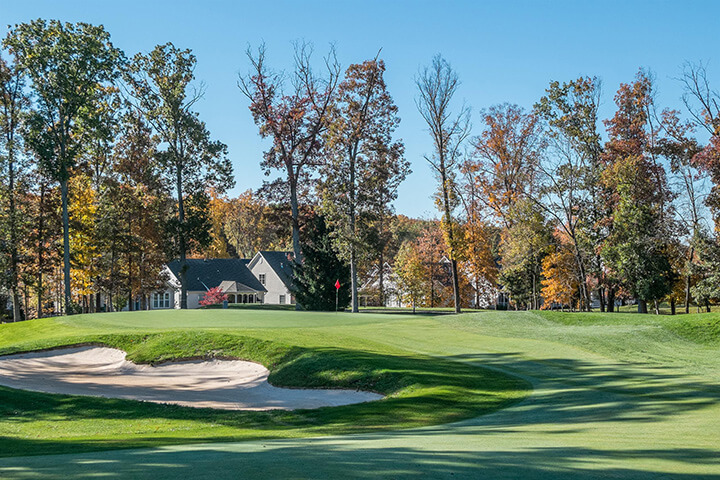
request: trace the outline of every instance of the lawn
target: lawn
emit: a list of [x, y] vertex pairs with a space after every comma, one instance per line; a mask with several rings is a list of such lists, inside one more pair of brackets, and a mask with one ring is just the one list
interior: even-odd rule
[[210, 441], [231, 441], [355, 433], [434, 425], [470, 418], [499, 409], [525, 397], [531, 388], [527, 382], [500, 372], [446, 359], [439, 359], [357, 337], [338, 334], [338, 329], [389, 323], [385, 316], [369, 315], [319, 314], [265, 310], [199, 310], [191, 311], [163, 311], [84, 315], [4, 325], [0, 331], [0, 355], [69, 345], [94, 344], [118, 348], [126, 352], [128, 360], [146, 364], [196, 358], [231, 358], [259, 362], [271, 370], [269, 381], [276, 386], [341, 388], [372, 391], [386, 395], [384, 400], [362, 404], [311, 410], [257, 412], [215, 411], [122, 400], [41, 394], [0, 387], [0, 456], [58, 453]]
[[[272, 381], [279, 385], [341, 386], [368, 389], [388, 394], [388, 399], [368, 404], [293, 412], [255, 414], [201, 410], [120, 401], [46, 395], [4, 389], [0, 401], [0, 478], [59, 478], [97, 476], [113, 478], [377, 478], [569, 478], [720, 479], [720, 315], [713, 313], [678, 317], [628, 314], [577, 314], [553, 312], [476, 312], [459, 315], [327, 314], [240, 309], [181, 312], [141, 312], [81, 316], [0, 326], [0, 354], [90, 341], [121, 347], [137, 362], [209, 355], [258, 360], [272, 370]], [[62, 455], [40, 455], [65, 451], [74, 452]], [[115, 449], [143, 445], [143, 449]]]

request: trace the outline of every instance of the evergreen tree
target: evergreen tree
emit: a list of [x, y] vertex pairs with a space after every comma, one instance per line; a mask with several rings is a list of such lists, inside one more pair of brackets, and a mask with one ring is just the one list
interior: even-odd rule
[[340, 288], [337, 294], [337, 307], [340, 311], [350, 304], [350, 267], [339, 258], [337, 253], [334, 249], [329, 230], [323, 217], [316, 215], [309, 220], [303, 233], [302, 254], [302, 263], [294, 265], [294, 279], [293, 292], [296, 298], [296, 302], [306, 310], [327, 311], [333, 311], [336, 307], [336, 281], [340, 282]]

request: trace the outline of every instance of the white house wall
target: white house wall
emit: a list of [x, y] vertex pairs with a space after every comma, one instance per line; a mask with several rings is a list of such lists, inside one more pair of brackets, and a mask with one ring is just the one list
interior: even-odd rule
[[289, 291], [283, 282], [264, 258], [261, 255], [250, 270], [259, 281], [261, 273], [265, 275], [265, 284], [263, 285], [267, 291], [264, 295], [264, 303], [269, 304], [280, 304], [280, 296], [284, 295], [286, 304], [294, 303], [294, 299]]

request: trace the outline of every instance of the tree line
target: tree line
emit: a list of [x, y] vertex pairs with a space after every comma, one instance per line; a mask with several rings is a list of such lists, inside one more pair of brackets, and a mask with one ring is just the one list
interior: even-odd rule
[[[469, 133], [469, 117], [465, 106], [458, 107], [454, 116], [446, 108], [458, 85], [457, 75], [443, 58], [439, 56], [418, 76], [419, 106], [436, 146], [435, 155], [429, 159], [439, 178], [438, 198], [446, 258], [458, 261], [468, 282], [484, 278], [508, 296], [511, 308], [567, 308], [590, 312], [594, 304], [602, 311], [612, 312], [619, 301], [634, 300], [639, 312], [647, 313], [649, 303], [658, 314], [660, 302], [667, 301], [674, 315], [677, 305], [709, 308], [720, 296], [717, 231], [720, 219], [719, 184], [720, 95], [711, 87], [703, 64], [685, 64], [680, 81], [683, 87], [682, 109], [662, 108], [656, 104], [656, 81], [652, 73], [642, 68], [630, 82], [621, 84], [614, 97], [615, 114], [602, 122], [597, 114], [602, 96], [601, 81], [596, 77], [582, 77], [565, 82], [551, 81], [544, 94], [530, 110], [511, 104], [495, 105], [481, 111], [481, 130], [475, 137]], [[429, 294], [427, 265], [423, 273], [419, 241], [402, 249], [397, 270], [405, 289], [421, 300]], [[457, 286], [454, 304], [459, 312]]]
[[239, 94], [245, 96], [259, 135], [270, 144], [259, 164], [269, 178], [259, 189], [230, 198], [226, 193], [235, 183], [226, 145], [212, 137], [196, 109], [205, 89], [194, 77], [195, 55], [168, 43], [130, 57], [115, 47], [103, 26], [39, 20], [13, 26], [2, 43], [8, 58], [0, 57], [0, 280], [13, 305], [14, 320], [52, 314], [100, 311], [103, 296], [107, 309], [148, 308], [150, 294], [163, 286], [162, 267], [169, 259], [180, 259], [181, 308], [187, 308], [187, 257], [251, 257], [257, 250], [288, 249], [294, 258], [300, 307], [332, 308], [312, 303], [342, 276], [343, 302], [358, 311], [362, 280], [374, 271], [379, 275], [378, 302], [382, 303], [392, 276], [407, 305], [454, 306], [456, 311], [502, 292], [514, 308], [570, 308], [589, 311], [597, 301], [601, 310], [612, 311], [618, 299], [636, 299], [642, 312], [661, 303], [707, 306], [719, 297], [717, 276], [720, 248], [705, 211], [720, 222], [719, 102], [702, 65], [686, 65], [681, 79], [685, 91], [679, 111], [655, 105], [656, 80], [644, 69], [615, 93], [615, 115], [602, 121], [597, 114], [603, 90], [596, 76], [552, 83], [531, 110], [509, 103], [480, 110], [480, 130], [473, 135], [470, 107], [456, 102], [461, 80], [446, 59], [436, 55], [415, 77], [417, 110], [427, 125], [433, 149], [424, 157], [437, 180], [438, 221], [409, 219], [392, 211], [399, 186], [410, 172], [402, 141], [394, 136], [400, 120], [384, 79], [386, 66], [380, 56], [341, 69], [333, 47], [317, 62], [311, 44], [295, 43], [293, 65], [284, 70], [270, 67], [265, 46], [246, 49], [248, 72], [238, 78]]
[[265, 47], [247, 53], [252, 72], [238, 79], [240, 94], [246, 95], [260, 135], [272, 142], [260, 165], [267, 173], [280, 172], [279, 178], [266, 182], [258, 192], [247, 192], [230, 201], [224, 195], [235, 183], [226, 145], [212, 137], [196, 109], [205, 87], [195, 79], [196, 56], [169, 43], [130, 57], [113, 45], [103, 26], [40, 19], [12, 27], [2, 44], [9, 58], [0, 57], [0, 152], [2, 183], [0, 190], [0, 281], [13, 306], [13, 320], [63, 313], [92, 312], [106, 310], [148, 308], [150, 295], [164, 286], [163, 265], [172, 258], [180, 260], [180, 308], [187, 308], [187, 257], [195, 256], [251, 255], [259, 249], [285, 248], [288, 225], [296, 264], [302, 265], [301, 229], [315, 216], [326, 223], [334, 254], [351, 268], [353, 299], [357, 310], [358, 260], [367, 253], [376, 224], [388, 219], [399, 184], [409, 171], [402, 144], [392, 137], [400, 119], [384, 82], [384, 62], [377, 57], [341, 70], [332, 50], [324, 59], [325, 70], [317, 74], [311, 66], [312, 48], [308, 43], [295, 45], [295, 64], [289, 72], [273, 72], [265, 65]]

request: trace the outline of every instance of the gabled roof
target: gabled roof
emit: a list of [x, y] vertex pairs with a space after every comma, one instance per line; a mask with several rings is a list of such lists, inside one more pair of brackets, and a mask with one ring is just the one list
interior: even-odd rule
[[286, 287], [290, 290], [292, 283], [292, 261], [293, 256], [292, 252], [282, 251], [259, 251], [248, 264], [248, 269], [252, 269], [259, 261], [261, 256], [278, 276]]
[[[187, 282], [187, 287], [189, 291], [205, 291], [210, 288], [218, 287], [223, 281], [238, 282], [248, 287], [254, 291], [263, 292], [267, 291], [253, 275], [248, 268], [248, 259], [230, 259], [190, 259], [186, 260], [188, 267], [186, 274]], [[179, 274], [180, 264], [179, 260], [173, 260], [167, 265], [172, 274], [179, 280]]]
[[254, 293], [258, 290], [253, 289], [242, 283], [235, 281], [229, 281], [225, 280], [219, 285], [220, 289], [223, 293]]

